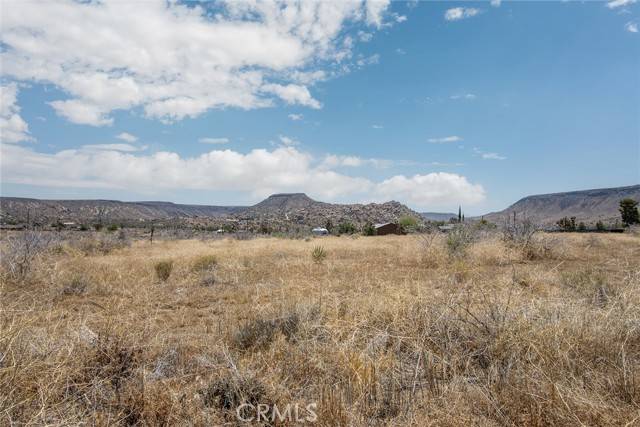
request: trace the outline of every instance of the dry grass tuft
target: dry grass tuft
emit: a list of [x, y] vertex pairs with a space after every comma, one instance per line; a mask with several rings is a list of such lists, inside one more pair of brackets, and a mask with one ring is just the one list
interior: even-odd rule
[[173, 265], [174, 265], [172, 260], [164, 260], [157, 262], [154, 266], [155, 271], [158, 279], [164, 282], [166, 282], [169, 278], [173, 269]]

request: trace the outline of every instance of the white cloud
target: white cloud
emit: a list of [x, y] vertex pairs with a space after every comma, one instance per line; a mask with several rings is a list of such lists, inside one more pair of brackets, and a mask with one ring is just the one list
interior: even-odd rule
[[382, 27], [383, 21], [383, 16], [385, 11], [388, 7], [390, 3], [390, 0], [370, 0], [366, 2], [366, 19], [367, 23], [378, 28]]
[[131, 134], [126, 132], [122, 132], [115, 137], [118, 139], [120, 139], [129, 143], [133, 143], [137, 141], [138, 139], [137, 137]]
[[360, 30], [357, 35], [361, 42], [368, 42], [372, 40], [373, 36], [373, 34], [369, 32], [367, 32]]
[[293, 84], [286, 85], [286, 86], [278, 84], [269, 84], [262, 86], [262, 91], [276, 94], [288, 104], [298, 104], [316, 109], [320, 109], [322, 107], [321, 103], [314, 99], [311, 95], [308, 89], [304, 86]]
[[445, 20], [450, 21], [455, 21], [475, 16], [480, 13], [480, 9], [472, 8], [457, 7], [453, 8], [447, 10], [444, 15]]
[[612, 0], [607, 3], [606, 6], [611, 9], [622, 7], [635, 3], [636, 3], [637, 0]]
[[125, 144], [120, 143], [116, 144], [98, 144], [84, 145], [80, 147], [80, 151], [114, 151], [129, 152], [144, 151], [147, 147], [145, 146], [141, 147], [137, 147], [130, 144]]
[[13, 2], [10, 8], [3, 8], [0, 31], [2, 74], [11, 80], [53, 84], [68, 96], [50, 102], [56, 113], [76, 123], [100, 126], [113, 124], [112, 111], [141, 108], [146, 117], [169, 121], [198, 116], [211, 109], [231, 107], [249, 109], [273, 105], [274, 95], [288, 103], [320, 108], [322, 104], [312, 96], [307, 86], [326, 78], [326, 70], [350, 57], [354, 46], [346, 29], [374, 31], [385, 26], [389, 1], [372, 0], [336, 2], [278, 2], [224, 1], [216, 3], [215, 14], [209, 4], [184, 4], [172, 1], [154, 0], [139, 2], [80, 2], [65, 0], [54, 2]]
[[406, 53], [406, 51], [405, 50], [401, 48], [398, 48], [394, 51], [398, 54], [401, 55], [405, 55]]
[[455, 100], [473, 100], [477, 98], [478, 97], [474, 94], [470, 93], [465, 93], [467, 94], [459, 94], [450, 96], [450, 99]]
[[175, 189], [246, 192], [257, 199], [273, 193], [303, 191], [316, 198], [329, 201], [346, 198], [351, 201], [383, 201], [394, 199], [418, 207], [450, 206], [462, 203], [471, 204], [482, 201], [486, 195], [482, 186], [470, 183], [464, 176], [447, 173], [430, 173], [408, 177], [397, 175], [381, 181], [375, 181], [365, 177], [345, 175], [332, 169], [341, 166], [356, 167], [370, 161], [353, 156], [337, 156], [332, 160], [317, 161], [312, 156], [293, 147], [281, 146], [271, 150], [255, 149], [245, 154], [231, 150], [214, 150], [195, 157], [182, 157], [174, 152], [160, 152], [149, 154], [128, 152], [124, 143], [108, 149], [109, 144], [60, 151], [52, 154], [37, 152], [30, 148], [13, 144], [0, 144], [0, 162], [3, 182], [10, 183], [70, 188], [100, 188], [119, 189], [149, 194]]
[[198, 139], [198, 142], [204, 144], [226, 144], [230, 142], [229, 138], [223, 137], [204, 137]]
[[414, 206], [426, 207], [437, 206], [443, 206], [459, 204], [471, 205], [481, 202], [485, 197], [485, 192], [482, 186], [470, 183], [464, 176], [450, 173], [439, 172], [407, 177], [400, 175], [387, 179], [376, 185], [376, 194], [382, 200], [399, 200]]
[[14, 83], [10, 83], [4, 86], [0, 86], [0, 142], [15, 143], [23, 141], [29, 141], [33, 140], [29, 133], [28, 124], [24, 121], [20, 115], [20, 108], [17, 103], [18, 86]]
[[430, 143], [435, 143], [439, 144], [446, 143], [450, 143], [459, 142], [463, 140], [464, 139], [458, 136], [448, 136], [446, 137], [436, 138], [432, 138], [428, 139], [429, 144]]
[[279, 135], [279, 139], [282, 144], [286, 146], [293, 146], [298, 145], [301, 143], [300, 142], [293, 138], [287, 137], [289, 136]]
[[293, 121], [299, 121], [303, 119], [303, 115], [301, 114], [293, 114], [293, 113], [288, 115], [288, 118]]
[[500, 155], [496, 153], [490, 152], [492, 153], [482, 153], [481, 156], [483, 159], [498, 160], [503, 160], [507, 159], [507, 157]]
[[318, 167], [322, 169], [333, 169], [339, 167], [361, 167], [368, 166], [380, 169], [391, 167], [394, 163], [394, 162], [390, 160], [369, 158], [367, 159], [356, 156], [343, 156], [330, 154], [326, 156]]
[[491, 0], [490, 4], [492, 5], [490, 6], [496, 7], [500, 7], [502, 1], [500, 0]]
[[638, 24], [633, 22], [629, 22], [625, 24], [625, 27], [626, 31], [633, 33], [638, 33]]
[[372, 125], [372, 128], [375, 129], [383, 129], [384, 127], [384, 126], [376, 124]]

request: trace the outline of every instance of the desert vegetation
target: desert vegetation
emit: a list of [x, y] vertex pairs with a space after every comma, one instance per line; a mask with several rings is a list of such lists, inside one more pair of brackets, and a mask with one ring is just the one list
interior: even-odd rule
[[602, 425], [636, 426], [640, 419], [640, 237], [632, 233], [616, 234], [541, 233], [525, 225], [503, 230], [463, 225], [448, 234], [433, 232], [403, 236], [370, 237], [349, 235], [302, 239], [264, 238], [246, 239], [130, 241], [116, 233], [84, 233], [81, 240], [28, 231], [3, 236], [0, 308], [0, 425], [238, 425], [238, 415], [255, 418], [252, 407], [264, 404], [269, 417], [260, 424], [297, 425], [289, 420], [272, 422], [272, 409], [298, 404], [302, 410], [312, 403], [317, 418], [308, 425], [453, 425]]

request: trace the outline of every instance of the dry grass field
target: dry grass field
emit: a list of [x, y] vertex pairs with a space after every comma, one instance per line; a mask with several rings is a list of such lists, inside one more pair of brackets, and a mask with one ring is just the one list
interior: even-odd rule
[[[35, 258], [32, 268], [19, 279], [4, 270], [0, 293], [0, 425], [243, 425], [235, 409], [242, 403], [269, 405], [267, 425], [369, 426], [374, 425], [427, 425], [626, 426], [640, 425], [640, 237], [630, 234], [564, 234], [536, 234], [526, 249], [490, 233], [463, 248], [447, 243], [447, 236], [332, 237], [298, 240], [273, 238], [137, 242], [110, 250], [85, 244], [57, 243]], [[299, 404], [300, 420], [272, 418], [272, 409]], [[257, 422], [252, 406], [245, 405], [239, 415]]]

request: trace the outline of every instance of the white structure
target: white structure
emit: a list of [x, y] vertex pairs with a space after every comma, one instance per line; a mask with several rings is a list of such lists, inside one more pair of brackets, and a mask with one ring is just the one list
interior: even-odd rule
[[329, 231], [325, 228], [319, 227], [317, 227], [312, 229], [312, 233], [317, 236], [328, 235], [329, 233]]

